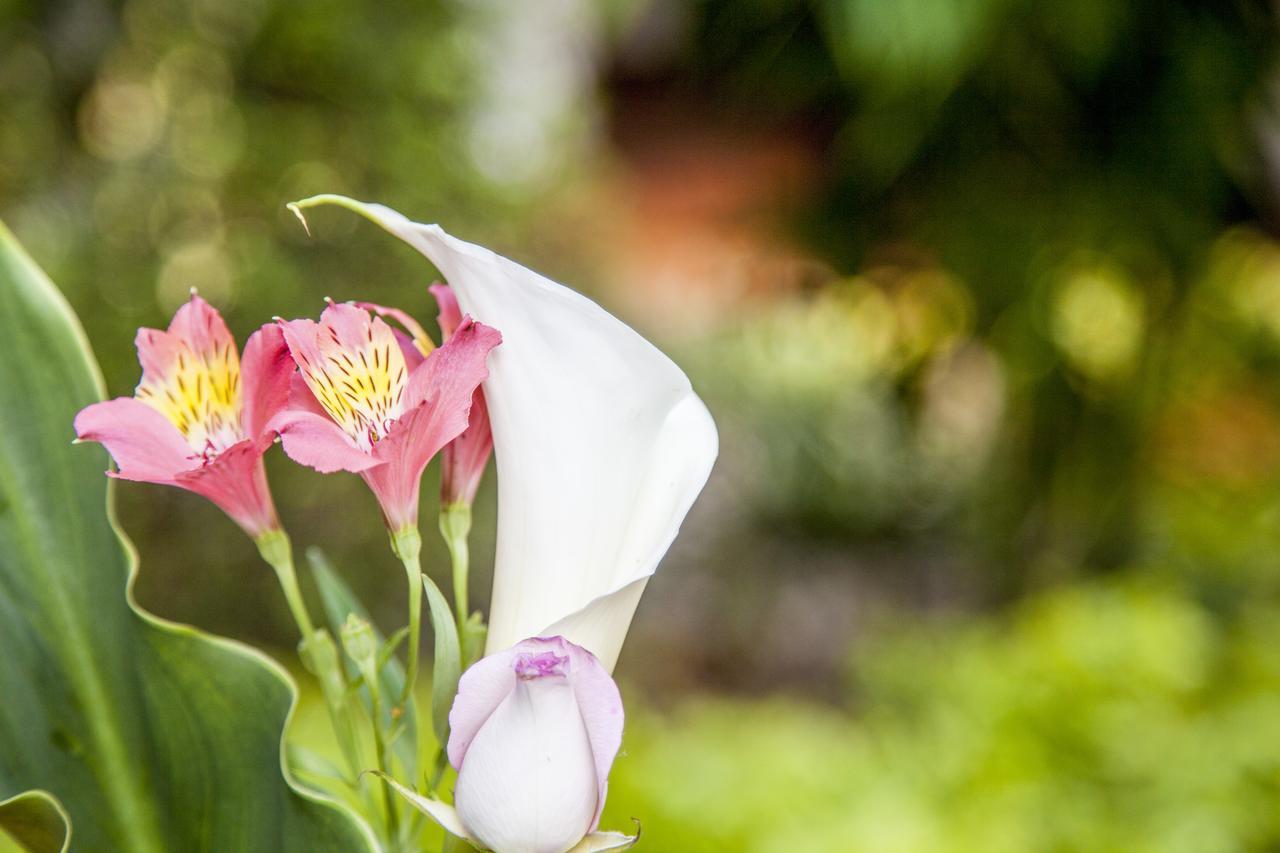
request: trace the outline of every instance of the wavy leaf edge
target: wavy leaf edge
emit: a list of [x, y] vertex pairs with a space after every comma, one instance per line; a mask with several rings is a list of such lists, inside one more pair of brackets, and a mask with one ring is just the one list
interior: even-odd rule
[[[9, 837], [36, 853], [50, 853], [55, 850], [59, 853], [66, 853], [70, 848], [72, 833], [72, 824], [70, 816], [61, 802], [55, 795], [45, 789], [31, 789], [0, 801], [0, 831], [9, 831]], [[13, 810], [33, 800], [48, 809], [62, 823], [62, 840], [57, 846], [44, 848], [32, 847], [25, 841], [23, 836], [13, 833], [11, 823]]]

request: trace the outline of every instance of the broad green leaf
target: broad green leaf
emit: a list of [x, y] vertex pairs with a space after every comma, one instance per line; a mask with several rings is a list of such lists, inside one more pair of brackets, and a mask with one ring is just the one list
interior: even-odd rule
[[[0, 224], [0, 514], [0, 799], [37, 787], [57, 797], [71, 818], [77, 849], [147, 853], [175, 851], [375, 850], [373, 836], [347, 809], [295, 788], [284, 774], [281, 735], [297, 698], [287, 674], [267, 657], [243, 645], [155, 618], [137, 606], [130, 593], [137, 561], [110, 516], [106, 453], [96, 445], [71, 446], [72, 420], [78, 409], [103, 397], [102, 381], [77, 320], [55, 288]], [[208, 540], [190, 543], [191, 549], [213, 547], [234, 529], [228, 520], [226, 531], [210, 531]]]
[[0, 851], [19, 850], [34, 853], [62, 853], [68, 849], [70, 841], [70, 829], [69, 820], [64, 808], [55, 797], [44, 791], [36, 790], [26, 792], [0, 802]]
[[432, 579], [424, 573], [422, 578], [427, 597], [434, 635], [434, 662], [432, 674], [432, 708], [433, 728], [442, 750], [447, 746], [449, 733], [448, 716], [457, 690], [461, 672], [461, 654], [458, 634], [450, 606]]
[[[331, 629], [337, 635], [351, 612], [372, 623], [368, 611], [341, 577], [321, 549], [312, 547], [307, 550], [307, 558]], [[413, 702], [409, 702], [398, 724], [401, 732], [392, 745], [392, 750], [401, 762], [404, 776], [411, 779], [417, 779], [418, 754], [416, 716]], [[403, 666], [392, 654], [380, 667], [380, 694], [385, 697], [399, 697], [403, 691], [405, 675]], [[367, 713], [372, 713], [371, 697], [366, 689], [359, 689], [359, 695]], [[355, 665], [344, 656], [348, 677], [354, 681], [359, 677]], [[384, 726], [390, 729], [389, 707], [392, 700], [384, 703]], [[374, 632], [380, 646], [385, 641], [375, 627]]]

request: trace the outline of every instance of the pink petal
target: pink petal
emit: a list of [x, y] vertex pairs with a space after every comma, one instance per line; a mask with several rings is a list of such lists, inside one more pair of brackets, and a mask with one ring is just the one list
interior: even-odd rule
[[235, 342], [220, 313], [199, 296], [193, 293], [188, 302], [179, 308], [170, 323], [167, 331], [170, 335], [186, 342], [193, 352], [200, 354], [212, 354], [229, 348], [235, 349]]
[[320, 416], [328, 418], [328, 413], [314, 396], [309, 387], [300, 373], [295, 372], [290, 378], [288, 397], [286, 403], [286, 409], [308, 412]]
[[359, 473], [382, 463], [356, 446], [348, 435], [336, 425], [316, 400], [299, 373], [291, 376], [289, 396], [286, 407], [276, 414], [266, 426], [266, 431], [279, 433], [286, 454], [296, 462], [312, 467], [323, 474], [342, 470]]
[[277, 321], [288, 349], [296, 364], [303, 369], [319, 368], [323, 361], [323, 357], [317, 347], [317, 339], [320, 327], [315, 321], [306, 318], [287, 321]]
[[365, 472], [364, 478], [377, 497], [390, 528], [396, 530], [416, 522], [421, 478], [424, 468], [441, 449], [466, 429], [473, 395], [488, 373], [485, 363], [489, 351], [502, 340], [495, 330], [468, 320], [445, 345], [433, 351], [411, 375], [405, 401], [406, 411], [391, 427], [387, 435], [374, 447], [373, 455], [387, 465]]
[[473, 502], [493, 448], [493, 438], [483, 391], [478, 387], [473, 396], [467, 429], [443, 449], [441, 456], [441, 505], [460, 504], [469, 505]]
[[153, 408], [133, 398], [118, 398], [89, 406], [76, 416], [75, 427], [79, 439], [102, 442], [111, 454], [120, 470], [118, 476], [123, 479], [177, 486], [205, 497], [220, 507], [252, 537], [279, 526], [261, 461], [262, 454], [271, 444], [271, 438], [238, 442], [203, 464], [194, 456], [176, 428]]
[[171, 483], [176, 475], [199, 464], [176, 427], [155, 409], [133, 398], [122, 397], [88, 406], [76, 416], [74, 426], [78, 440], [102, 442], [114, 460], [122, 478], [147, 482]]
[[273, 441], [271, 437], [245, 440], [228, 448], [204, 465], [181, 473], [175, 478], [175, 484], [208, 498], [225, 512], [253, 539], [280, 526], [267, 482], [262, 457]]
[[594, 831], [598, 826], [606, 795], [609, 772], [621, 744], [624, 722], [624, 710], [620, 694], [615, 682], [596, 657], [585, 649], [558, 636], [552, 641], [558, 641], [570, 657], [569, 680], [576, 696], [593, 754], [598, 784], [598, 804], [589, 831]]
[[[406, 411], [426, 400], [451, 402], [453, 410], [467, 411], [473, 391], [488, 375], [486, 364], [488, 353], [502, 342], [502, 336], [496, 329], [476, 322], [467, 316], [443, 345], [434, 351], [410, 376], [406, 392], [405, 407]], [[465, 421], [446, 441], [460, 433], [466, 426]]]
[[449, 714], [450, 733], [447, 751], [450, 764], [456, 769], [460, 769], [468, 748], [483, 725], [515, 686], [516, 675], [512, 666], [521, 644], [481, 659], [466, 670], [459, 681], [458, 690]]
[[172, 369], [172, 364], [184, 346], [197, 356], [212, 359], [215, 355], [227, 350], [235, 351], [235, 343], [221, 315], [198, 295], [193, 294], [188, 302], [181, 306], [175, 314], [166, 331], [146, 328], [140, 328], [135, 339], [139, 360], [143, 369], [143, 383], [165, 375]]
[[424, 356], [410, 335], [393, 327], [392, 332], [400, 348], [406, 364], [406, 368], [411, 371], [424, 361]]
[[306, 405], [294, 405], [292, 393], [290, 403], [267, 424], [266, 430], [279, 433], [285, 453], [293, 460], [323, 473], [330, 473], [341, 470], [359, 473], [382, 464], [379, 460], [356, 447], [348, 436], [323, 412], [318, 413]]
[[[468, 428], [443, 450], [441, 462], [441, 504], [469, 504], [473, 502], [493, 447], [493, 441], [487, 407], [482, 390], [478, 389], [473, 396]], [[439, 306], [438, 321], [445, 340], [454, 334], [462, 322], [462, 316], [454, 293], [448, 285], [437, 283], [428, 287]]]
[[139, 328], [135, 338], [135, 345], [142, 370], [140, 385], [159, 381], [173, 369], [172, 365], [184, 348], [183, 343], [176, 337], [165, 331], [147, 328]]
[[372, 317], [368, 311], [352, 304], [342, 303], [331, 303], [323, 311], [319, 322], [320, 327], [317, 345], [322, 352], [333, 346], [345, 352], [358, 352], [367, 348], [375, 336], [390, 330], [380, 318]]
[[269, 421], [288, 404], [291, 380], [296, 373], [296, 365], [284, 341], [283, 331], [278, 324], [271, 323], [263, 326], [248, 338], [241, 361], [241, 374], [244, 426], [249, 437], [257, 438], [263, 434]]
[[426, 354], [435, 348], [434, 342], [421, 326], [412, 316], [400, 309], [369, 302], [357, 301], [354, 305], [364, 310], [372, 312], [380, 317], [390, 317], [399, 323], [405, 332], [392, 328], [403, 349], [406, 340], [412, 352], [405, 351], [406, 361], [410, 370], [423, 360]]
[[462, 322], [462, 315], [455, 295], [448, 285], [440, 283], [435, 283], [428, 288], [438, 303], [438, 323], [444, 338], [448, 339]]

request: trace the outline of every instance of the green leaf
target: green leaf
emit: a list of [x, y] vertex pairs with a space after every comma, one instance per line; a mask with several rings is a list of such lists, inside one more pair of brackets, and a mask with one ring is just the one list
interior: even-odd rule
[[358, 812], [362, 812], [367, 807], [346, 772], [323, 756], [298, 744], [290, 742], [286, 748], [288, 766], [300, 781], [313, 787], [328, 792], [336, 799]]
[[433, 728], [442, 751], [447, 747], [449, 730], [448, 717], [457, 688], [461, 672], [461, 654], [458, 635], [452, 612], [449, 605], [436, 585], [426, 574], [421, 574], [427, 597], [434, 634], [434, 663], [432, 677], [432, 708]]
[[378, 776], [401, 797], [421, 812], [429, 817], [445, 830], [450, 838], [455, 838], [477, 846], [480, 844], [469, 836], [454, 807], [442, 801], [419, 793], [410, 787], [399, 782], [389, 775], [378, 771], [369, 771], [370, 775]]
[[[78, 323], [60, 294], [0, 224], [0, 443], [0, 716], [0, 798], [38, 787], [56, 796], [71, 817], [78, 849], [161, 853], [180, 850], [297, 851], [376, 849], [372, 833], [346, 809], [295, 787], [285, 774], [280, 736], [296, 702], [296, 690], [284, 671], [267, 657], [243, 645], [156, 618], [135, 605], [131, 591], [137, 560], [111, 519], [106, 454], [98, 445], [71, 446], [72, 420], [80, 408], [103, 397], [102, 381]], [[227, 531], [210, 531], [209, 541], [191, 543], [191, 548], [208, 547], [235, 528], [227, 521]]]
[[[307, 549], [306, 555], [324, 608], [326, 619], [332, 630], [339, 633], [349, 614], [353, 613], [374, 624], [367, 610], [338, 573], [321, 549], [313, 547]], [[392, 750], [401, 762], [406, 778], [416, 778], [418, 762], [417, 730], [414, 703], [409, 702], [398, 722], [403, 724], [403, 733], [395, 740]], [[379, 665], [380, 694], [388, 699], [383, 703], [384, 730], [391, 730], [390, 705], [403, 692], [405, 675], [403, 665], [392, 655]], [[358, 689], [358, 693], [367, 715], [372, 713], [371, 697], [366, 689]], [[349, 679], [353, 682], [362, 681], [353, 663], [344, 657]], [[385, 642], [375, 626], [375, 637], [381, 646]]]
[[639, 832], [634, 836], [628, 836], [623, 833], [609, 831], [611, 832], [593, 832], [579, 842], [569, 853], [604, 853], [604, 851], [614, 851], [627, 849], [635, 845], [639, 838]]
[[33, 853], [65, 853], [70, 844], [70, 823], [65, 810], [59, 801], [46, 791], [35, 790], [26, 792], [0, 802], [0, 852], [12, 848]]
[[409, 627], [405, 626], [395, 632], [391, 635], [383, 642], [378, 654], [377, 663], [379, 670], [383, 669], [395, 654], [400, 644], [404, 642], [409, 633]]

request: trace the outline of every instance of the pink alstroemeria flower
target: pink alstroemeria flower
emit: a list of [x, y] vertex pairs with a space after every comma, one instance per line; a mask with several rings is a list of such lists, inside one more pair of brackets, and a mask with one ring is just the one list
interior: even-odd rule
[[[477, 387], [473, 396], [467, 429], [444, 447], [441, 453], [441, 507], [468, 506], [472, 504], [493, 449], [493, 439], [482, 387]], [[409, 369], [413, 370], [436, 346], [417, 321], [401, 310], [366, 302], [356, 302], [356, 306], [397, 321], [404, 328], [404, 333], [394, 330]], [[435, 283], [428, 288], [438, 304], [438, 321], [444, 341], [450, 339], [464, 321], [454, 293], [446, 284]]]
[[285, 452], [296, 461], [324, 473], [343, 470], [360, 474], [375, 494], [389, 529], [396, 534], [416, 527], [421, 476], [427, 464], [446, 445], [467, 428], [473, 393], [487, 375], [486, 357], [502, 341], [499, 332], [465, 317], [450, 340], [411, 366], [404, 348], [385, 321], [352, 304], [329, 304], [318, 322], [306, 319], [280, 322], [287, 346], [299, 368], [285, 408], [269, 425], [281, 435]]
[[77, 415], [74, 426], [79, 441], [98, 441], [107, 448], [119, 470], [107, 474], [123, 479], [176, 486], [200, 494], [218, 505], [254, 540], [280, 528], [261, 459], [275, 438], [266, 423], [284, 406], [294, 368], [279, 329], [268, 324], [249, 337], [241, 359], [226, 324], [216, 310], [194, 293], [176, 313], [166, 331], [142, 328], [135, 339], [143, 374], [134, 397], [123, 397], [90, 405]]

